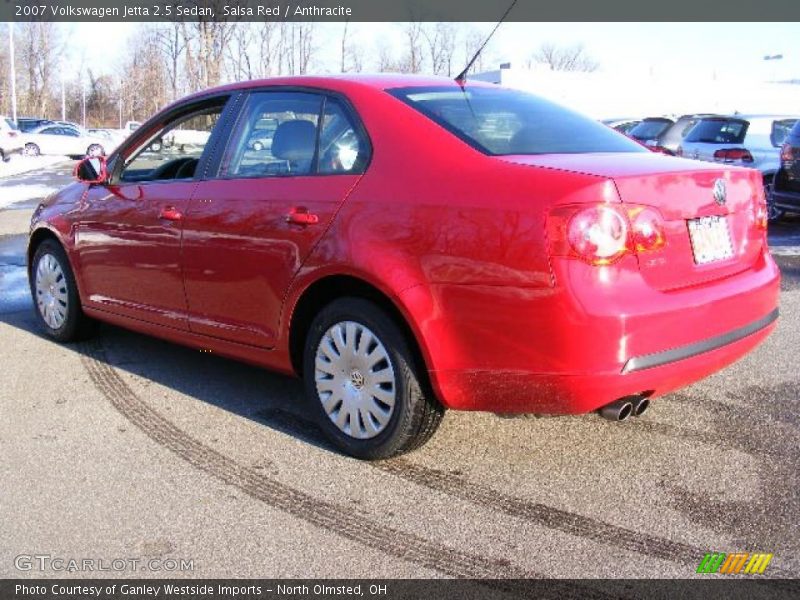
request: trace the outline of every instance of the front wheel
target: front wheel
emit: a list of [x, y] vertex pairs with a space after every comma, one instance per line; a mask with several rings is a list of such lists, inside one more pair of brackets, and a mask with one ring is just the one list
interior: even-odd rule
[[357, 298], [343, 298], [330, 303], [314, 319], [307, 337], [304, 354], [304, 382], [307, 395], [317, 410], [318, 419], [323, 430], [338, 448], [355, 457], [370, 460], [386, 458], [414, 450], [425, 443], [437, 429], [445, 411], [429, 390], [422, 367], [411, 352], [405, 335], [388, 315], [372, 302]]
[[30, 274], [30, 286], [37, 318], [44, 332], [50, 337], [61, 342], [73, 341], [87, 337], [92, 333], [94, 322], [83, 314], [74, 276], [63, 248], [56, 241], [48, 239], [44, 241], [37, 247], [32, 263]]

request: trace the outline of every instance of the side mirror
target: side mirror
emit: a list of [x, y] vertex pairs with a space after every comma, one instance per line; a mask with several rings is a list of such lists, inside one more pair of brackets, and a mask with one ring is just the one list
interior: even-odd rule
[[78, 162], [75, 167], [73, 174], [78, 181], [90, 184], [98, 184], [105, 183], [108, 176], [106, 158], [101, 156], [99, 157], [88, 157]]

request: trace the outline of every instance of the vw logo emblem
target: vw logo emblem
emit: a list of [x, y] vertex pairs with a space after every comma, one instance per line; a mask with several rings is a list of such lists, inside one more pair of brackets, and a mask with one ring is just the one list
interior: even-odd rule
[[721, 206], [725, 204], [727, 195], [726, 190], [726, 185], [724, 179], [716, 179], [714, 183], [713, 190], [713, 196], [716, 203]]

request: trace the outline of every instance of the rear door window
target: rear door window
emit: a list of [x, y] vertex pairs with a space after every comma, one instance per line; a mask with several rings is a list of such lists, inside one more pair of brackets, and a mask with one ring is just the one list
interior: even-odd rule
[[366, 165], [369, 147], [366, 139], [343, 103], [330, 96], [309, 92], [266, 91], [250, 93], [220, 165], [220, 177], [229, 178], [276, 177], [362, 173]]
[[792, 129], [798, 121], [795, 119], [786, 119], [782, 120], [777, 120], [772, 122], [772, 125], [770, 138], [771, 142], [774, 147], [780, 147], [786, 139]]
[[729, 119], [703, 119], [687, 134], [685, 141], [692, 143], [727, 144], [742, 144], [746, 134], [748, 126], [748, 121]]
[[629, 135], [641, 141], [644, 141], [656, 139], [668, 129], [672, 125], [672, 121], [664, 119], [648, 119], [641, 122], [629, 132]]

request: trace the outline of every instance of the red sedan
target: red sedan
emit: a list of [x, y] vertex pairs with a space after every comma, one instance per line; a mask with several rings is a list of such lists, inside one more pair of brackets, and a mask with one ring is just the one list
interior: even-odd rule
[[175, 103], [143, 125], [109, 159], [91, 158], [77, 166], [78, 181], [44, 201], [34, 214], [28, 251], [31, 289], [40, 323], [52, 338], [65, 342], [88, 334], [97, 319], [302, 377], [322, 428], [342, 450], [362, 458], [383, 458], [419, 447], [435, 432], [445, 409], [558, 414], [596, 411], [617, 421], [642, 413], [653, 398], [707, 376], [748, 353], [771, 333], [778, 315], [779, 272], [767, 249], [765, 201], [759, 172], [657, 155], [599, 123], [531, 95], [490, 85], [431, 77], [293, 77], [248, 82], [206, 91]]

